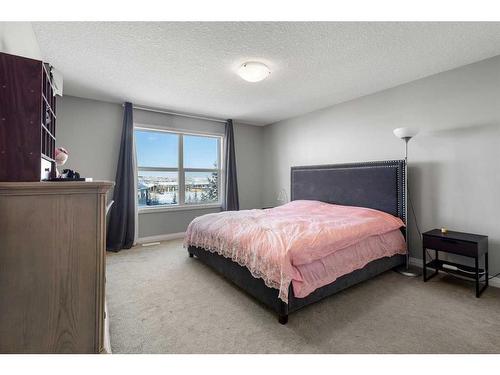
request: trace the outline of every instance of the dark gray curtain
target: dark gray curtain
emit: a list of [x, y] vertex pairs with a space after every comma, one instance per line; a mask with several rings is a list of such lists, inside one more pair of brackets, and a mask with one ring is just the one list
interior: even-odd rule
[[227, 120], [225, 127], [225, 164], [226, 168], [225, 173], [225, 196], [222, 208], [227, 211], [239, 210], [238, 186], [237, 181], [236, 162], [234, 141], [233, 124], [232, 120]]
[[124, 113], [120, 152], [116, 175], [113, 199], [115, 204], [111, 207], [107, 236], [107, 250], [116, 252], [122, 249], [127, 249], [132, 247], [134, 242], [135, 228], [135, 194], [134, 187], [133, 146], [133, 108], [132, 104], [127, 102], [124, 107]]

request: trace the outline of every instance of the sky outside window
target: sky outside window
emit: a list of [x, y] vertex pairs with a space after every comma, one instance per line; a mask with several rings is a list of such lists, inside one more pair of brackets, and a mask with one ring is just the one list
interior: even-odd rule
[[208, 169], [217, 167], [218, 161], [218, 138], [210, 137], [188, 135], [184, 135], [184, 168], [204, 168]]
[[135, 137], [137, 156], [137, 162], [139, 167], [161, 167], [178, 168], [178, 153], [179, 135], [165, 132], [159, 132], [140, 130], [135, 130]]
[[[137, 161], [139, 167], [161, 167], [178, 168], [178, 149], [179, 135], [165, 132], [156, 132], [148, 130], [135, 130], [135, 138], [137, 153]], [[218, 138], [201, 136], [184, 135], [184, 168], [216, 168], [218, 163], [218, 154], [219, 142]]]

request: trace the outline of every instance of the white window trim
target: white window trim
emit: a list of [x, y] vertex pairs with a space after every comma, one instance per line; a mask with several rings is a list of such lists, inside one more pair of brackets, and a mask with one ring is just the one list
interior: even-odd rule
[[[137, 197], [137, 183], [139, 170], [164, 171], [178, 172], [179, 190], [179, 203], [176, 205], [139, 206], [136, 198], [136, 206], [138, 214], [176, 211], [208, 209], [222, 208], [222, 201], [225, 194], [224, 184], [225, 173], [224, 158], [222, 157], [224, 149], [224, 136], [220, 134], [172, 128], [161, 127], [159, 126], [134, 123], [134, 138], [135, 136], [135, 130], [140, 130], [170, 133], [175, 134], [179, 136], [178, 156], [178, 168], [150, 167], [140, 167], [137, 162], [135, 165], [135, 193]], [[183, 135], [190, 135], [210, 137], [219, 139], [218, 164], [220, 168], [184, 168], [183, 139]], [[211, 172], [216, 170], [219, 174], [218, 182], [219, 196], [219, 201], [205, 204], [187, 204], [184, 202], [185, 194], [185, 183], [184, 178], [185, 172]], [[136, 157], [136, 151], [134, 148], [134, 157]]]

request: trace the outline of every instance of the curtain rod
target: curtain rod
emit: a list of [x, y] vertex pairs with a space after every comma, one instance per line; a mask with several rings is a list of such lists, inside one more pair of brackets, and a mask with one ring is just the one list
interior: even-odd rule
[[[146, 111], [158, 113], [167, 114], [197, 119], [223, 123], [224, 123], [228, 122], [225, 120], [200, 116], [183, 113], [176, 112], [157, 109], [148, 107], [138, 106], [133, 105], [133, 109], [143, 110]], [[121, 105], [124, 106], [124, 104]]]

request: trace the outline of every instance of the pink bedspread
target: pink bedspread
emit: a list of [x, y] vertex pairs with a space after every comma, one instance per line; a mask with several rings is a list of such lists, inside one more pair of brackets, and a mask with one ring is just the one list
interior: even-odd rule
[[[328, 262], [327, 257], [361, 242], [373, 236], [378, 236], [394, 231], [404, 225], [400, 219], [383, 212], [366, 208], [336, 205], [313, 201], [294, 201], [279, 207], [266, 210], [255, 210], [233, 211], [204, 215], [194, 219], [187, 228], [184, 246], [197, 246], [224, 256], [248, 268], [254, 277], [262, 278], [268, 287], [279, 289], [279, 298], [288, 303], [288, 288], [293, 279], [294, 294], [298, 297], [303, 297], [312, 291], [309, 286], [304, 286], [308, 278], [304, 276], [304, 270], [314, 268], [314, 263], [322, 260]], [[370, 261], [381, 257], [379, 251], [376, 258], [365, 254], [355, 262], [343, 261], [342, 269], [335, 271], [336, 278], [363, 266]], [[400, 235], [397, 250], [387, 248], [382, 256], [392, 255], [405, 249]], [[330, 280], [333, 274], [329, 273], [322, 278]], [[373, 245], [363, 248], [369, 250], [378, 247]], [[318, 277], [313, 277], [319, 286]], [[320, 263], [315, 263], [320, 267], [324, 266]], [[323, 286], [333, 281], [324, 282]]]
[[371, 236], [355, 244], [335, 252], [319, 260], [307, 264], [296, 266], [301, 276], [301, 278], [292, 280], [294, 295], [299, 298], [304, 298], [317, 289], [333, 282], [338, 278], [355, 270], [363, 268], [365, 265], [374, 260], [399, 254], [405, 254], [406, 250], [404, 237], [399, 229], [384, 234]]

